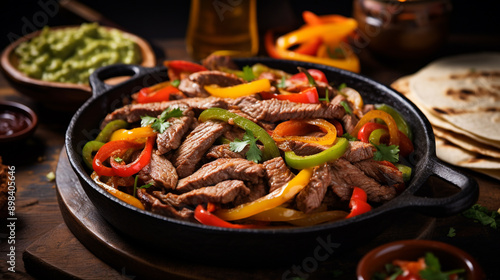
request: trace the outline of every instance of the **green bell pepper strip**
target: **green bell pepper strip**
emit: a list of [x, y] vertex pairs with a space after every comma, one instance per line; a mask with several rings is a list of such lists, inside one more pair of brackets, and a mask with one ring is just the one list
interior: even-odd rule
[[396, 163], [397, 164], [393, 164], [398, 168], [398, 170], [402, 172], [403, 181], [406, 182], [408, 182], [411, 178], [412, 172], [412, 168], [408, 166], [402, 164]]
[[344, 154], [349, 144], [348, 140], [344, 138], [338, 138], [337, 143], [331, 147], [319, 153], [312, 155], [306, 156], [302, 156], [296, 155], [293, 151], [289, 151], [285, 152], [285, 160], [288, 165], [293, 168], [298, 169], [303, 169], [312, 167], [320, 165], [326, 162], [330, 162], [339, 158]]
[[396, 109], [386, 104], [379, 104], [375, 105], [376, 109], [383, 111], [391, 115], [396, 123], [397, 126], [399, 130], [403, 133], [412, 141], [413, 141], [413, 137], [411, 128], [407, 122]]
[[113, 132], [119, 129], [123, 129], [127, 127], [128, 123], [124, 120], [118, 119], [119, 120], [114, 120], [108, 123], [98, 135], [95, 140], [101, 142], [108, 142]]
[[92, 161], [93, 163], [93, 158], [92, 153], [96, 152], [106, 143], [94, 140], [90, 141], [85, 144], [82, 150], [82, 155], [84, 162], [87, 166], [89, 168], [93, 171]]
[[276, 144], [269, 134], [261, 127], [255, 123], [245, 118], [221, 108], [210, 108], [205, 110], [201, 113], [199, 117], [199, 121], [203, 122], [209, 120], [218, 120], [230, 123], [233, 123], [242, 129], [251, 131], [256, 138], [264, 145], [262, 160], [265, 161], [280, 156], [279, 150]]
[[385, 135], [389, 135], [389, 134], [386, 129], [382, 128], [380, 128], [372, 131], [369, 136], [369, 142], [374, 144], [376, 145], [380, 145], [381, 136], [382, 137]]

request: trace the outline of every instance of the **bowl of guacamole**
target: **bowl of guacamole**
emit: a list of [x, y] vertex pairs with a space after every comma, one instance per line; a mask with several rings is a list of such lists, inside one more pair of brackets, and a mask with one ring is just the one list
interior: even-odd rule
[[74, 111], [91, 96], [91, 91], [88, 81], [90, 75], [98, 68], [114, 64], [134, 64], [149, 67], [155, 66], [156, 60], [150, 45], [143, 39], [134, 35], [117, 29], [101, 26], [97, 23], [85, 23], [79, 26], [46, 27], [36, 32], [24, 36], [7, 47], [1, 55], [1, 65], [6, 77], [16, 89], [52, 109], [67, 111]]

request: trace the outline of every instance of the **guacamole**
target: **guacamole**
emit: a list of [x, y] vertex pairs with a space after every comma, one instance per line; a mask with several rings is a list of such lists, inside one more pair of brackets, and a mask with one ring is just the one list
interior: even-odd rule
[[18, 69], [30, 77], [47, 81], [67, 83], [86, 84], [91, 73], [99, 67], [117, 63], [132, 64], [139, 64], [142, 59], [139, 48], [134, 42], [126, 38], [119, 30], [110, 30], [100, 26], [96, 23], [86, 23], [77, 28], [51, 29], [44, 27], [39, 36], [21, 44], [16, 48], [15, 52], [19, 59]]

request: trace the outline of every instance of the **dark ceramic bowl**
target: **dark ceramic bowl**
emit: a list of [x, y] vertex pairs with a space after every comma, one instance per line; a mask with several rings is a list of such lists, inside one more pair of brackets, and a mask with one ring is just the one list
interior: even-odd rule
[[[90, 177], [82, 161], [81, 150], [84, 144], [92, 138], [92, 134], [99, 132], [99, 125], [107, 114], [122, 106], [124, 99], [129, 99], [131, 94], [143, 87], [150, 86], [168, 78], [166, 67], [146, 68], [129, 65], [117, 65], [98, 69], [90, 78], [94, 96], [83, 105], [73, 117], [66, 134], [66, 150], [72, 167], [77, 175], [84, 190], [103, 217], [120, 232], [131, 237], [134, 242], [145, 242], [157, 249], [162, 249], [174, 256], [188, 259], [194, 261], [242, 265], [261, 264], [273, 265], [287, 261], [297, 261], [308, 260], [319, 246], [325, 246], [329, 253], [337, 252], [375, 236], [384, 228], [384, 224], [391, 222], [390, 216], [408, 211], [416, 211], [434, 216], [444, 216], [459, 213], [474, 204], [478, 196], [478, 186], [474, 180], [444, 164], [436, 158], [434, 138], [431, 125], [417, 107], [395, 91], [372, 80], [354, 73], [322, 65], [294, 61], [259, 58], [235, 60], [239, 67], [261, 63], [270, 67], [293, 73], [297, 72], [297, 66], [308, 68], [315, 68], [323, 71], [330, 82], [339, 85], [343, 82], [361, 92], [366, 103], [386, 103], [397, 108], [410, 123], [415, 135], [414, 175], [405, 191], [391, 201], [364, 214], [345, 220], [308, 227], [256, 229], [234, 229], [209, 226], [178, 220], [135, 208], [111, 195], [98, 186]], [[456, 186], [458, 192], [450, 196], [437, 198], [418, 196], [418, 192], [430, 176], [436, 176]], [[122, 84], [111, 86], [101, 82], [109, 77], [126, 73], [134, 76]]]
[[[40, 34], [40, 30], [24, 36], [10, 44], [3, 52], [0, 59], [1, 67], [7, 79], [13, 87], [21, 93], [41, 103], [48, 108], [59, 111], [74, 112], [88, 99], [92, 96], [90, 85], [54, 82], [45, 81], [29, 77], [17, 69], [19, 59], [14, 50], [23, 42], [28, 41]], [[156, 65], [156, 60], [154, 52], [148, 42], [138, 36], [125, 32], [121, 31], [125, 36], [135, 42], [139, 47], [143, 59], [141, 65], [145, 67], [152, 67]], [[51, 29], [72, 28], [76, 28], [79, 26], [65, 26], [61, 27], [55, 27]]]
[[480, 280], [485, 279], [484, 272], [477, 262], [466, 252], [456, 247], [442, 242], [427, 240], [400, 240], [377, 247], [364, 256], [359, 263], [357, 267], [357, 274], [358, 280], [371, 280], [375, 273], [383, 271], [385, 265], [397, 259], [402, 260], [416, 261], [419, 258], [424, 257], [427, 252], [433, 253], [438, 259], [441, 265], [442, 271], [448, 271], [456, 269], [465, 269], [464, 276], [466, 280]]
[[[24, 121], [24, 128], [20, 130], [10, 134], [0, 134], [0, 143], [13, 143], [17, 141], [22, 140], [30, 136], [35, 132], [38, 122], [38, 118], [34, 111], [27, 106], [20, 103], [9, 101], [0, 101], [0, 111], [1, 121], [7, 123], [6, 119], [16, 118], [17, 122], [21, 117]], [[4, 123], [0, 124], [0, 125], [4, 126]]]

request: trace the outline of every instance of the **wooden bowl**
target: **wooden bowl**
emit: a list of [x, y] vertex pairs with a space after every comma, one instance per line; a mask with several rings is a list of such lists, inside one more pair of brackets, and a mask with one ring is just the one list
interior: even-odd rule
[[[12, 43], [2, 52], [0, 60], [1, 67], [6, 77], [13, 87], [21, 93], [41, 103], [49, 109], [60, 111], [74, 111], [82, 105], [92, 95], [90, 85], [44, 81], [29, 77], [17, 69], [19, 59], [14, 50], [23, 42], [28, 41], [40, 34], [41, 30], [29, 34], [19, 39]], [[142, 56], [142, 61], [141, 66], [150, 67], [154, 67], [156, 63], [155, 55], [149, 43], [137, 36], [120, 30], [124, 36], [130, 39], [138, 45]], [[72, 28], [78, 28], [78, 26], [63, 26], [51, 28], [53, 29]], [[115, 84], [124, 80], [122, 79], [116, 79], [110, 82]], [[111, 30], [114, 28], [106, 27], [104, 27]]]
[[419, 258], [424, 256], [426, 252], [430, 252], [434, 254], [440, 262], [443, 271], [447, 271], [457, 269], [465, 269], [464, 273], [465, 279], [472, 280], [481, 280], [486, 279], [483, 271], [477, 262], [466, 252], [456, 247], [442, 242], [429, 240], [400, 240], [379, 246], [371, 251], [362, 258], [357, 267], [357, 280], [371, 280], [374, 274], [384, 270], [385, 265], [397, 259], [415, 261]]

